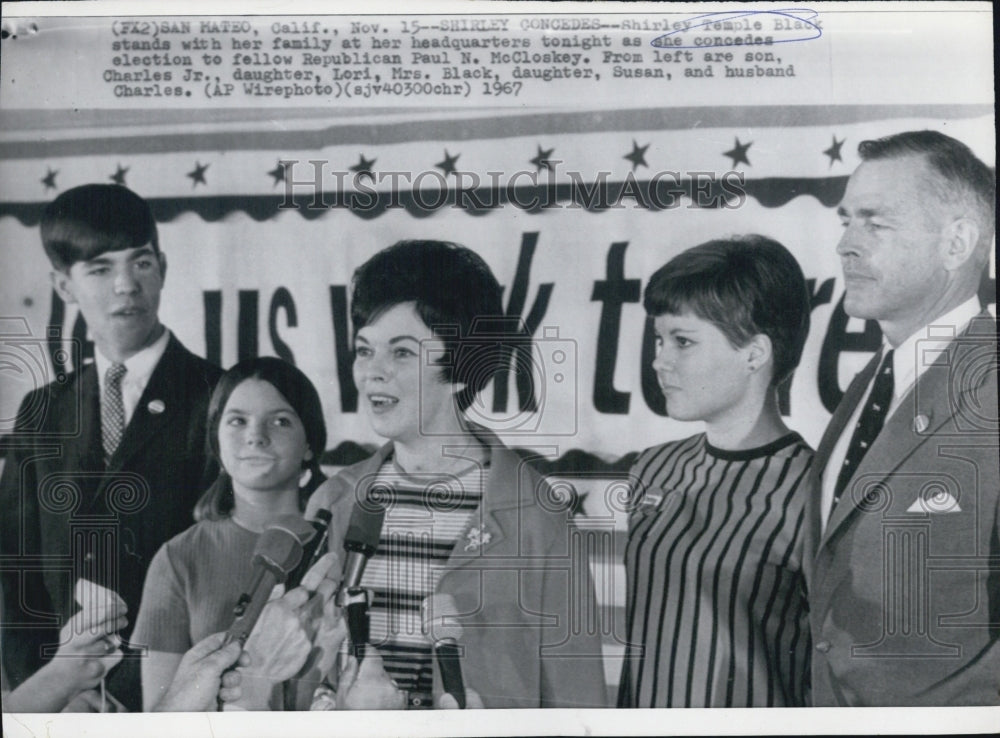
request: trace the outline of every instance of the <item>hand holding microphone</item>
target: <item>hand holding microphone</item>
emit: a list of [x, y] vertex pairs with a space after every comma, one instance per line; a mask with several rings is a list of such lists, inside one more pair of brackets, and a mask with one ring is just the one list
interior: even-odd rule
[[258, 540], [253, 553], [253, 576], [249, 587], [241, 597], [235, 609], [235, 620], [227, 632], [226, 643], [236, 640], [245, 643], [261, 615], [276, 585], [285, 581], [289, 573], [300, 563], [303, 552], [303, 543], [311, 539], [315, 534], [314, 528], [297, 515], [283, 515], [268, 525]]
[[335, 603], [334, 596], [340, 577], [340, 558], [334, 551], [322, 554], [301, 580], [301, 584], [281, 598], [289, 606], [297, 610], [300, 623], [311, 644], [308, 656], [293, 677], [295, 682], [285, 682], [283, 701], [285, 710], [305, 709], [308, 705], [303, 701], [312, 690], [310, 684], [314, 687], [322, 683], [325, 677], [331, 672], [341, 645], [347, 638], [347, 626], [340, 610]]
[[444, 693], [452, 696], [459, 709], [466, 709], [466, 696], [460, 661], [461, 654], [458, 642], [463, 629], [456, 619], [458, 612], [453, 596], [445, 594], [432, 594], [421, 603], [422, 629], [432, 643], [434, 656], [438, 664]]
[[338, 586], [341, 569], [339, 556], [334, 552], [327, 552], [321, 556], [302, 579], [299, 589], [311, 594], [301, 609], [301, 617], [312, 640], [313, 648], [306, 666], [312, 669], [316, 669], [321, 677], [326, 675], [333, 666], [339, 648], [348, 635], [347, 625], [341, 611], [336, 605], [334, 596]]
[[106, 673], [116, 666], [123, 657], [117, 632], [127, 626], [126, 605], [115, 592], [80, 579], [75, 586], [76, 600], [83, 608], [65, 623], [61, 631], [59, 648], [53, 658], [11, 692], [4, 695], [3, 706], [7, 712], [58, 712], [66, 709], [76, 712], [103, 712], [101, 695], [93, 689], [100, 685]]
[[234, 641], [239, 642], [251, 654], [252, 668], [242, 670], [244, 699], [226, 707], [241, 709], [265, 709], [274, 683], [292, 677], [308, 656], [311, 645], [299, 622], [298, 609], [309, 597], [299, 588], [268, 604], [276, 585], [283, 582], [301, 561], [304, 543], [315, 535], [314, 527], [297, 515], [284, 515], [269, 524], [258, 540], [253, 554], [253, 574], [248, 587], [237, 603], [234, 622], [225, 635], [222, 648]]
[[242, 666], [249, 664], [251, 658], [241, 650], [237, 641], [231, 641], [224, 646], [225, 633], [219, 632], [206, 637], [184, 654], [173, 680], [165, 695], [150, 711], [157, 712], [195, 712], [208, 710], [216, 700], [235, 702], [242, 697], [241, 685], [242, 675], [239, 669], [226, 671], [231, 666], [237, 663]]

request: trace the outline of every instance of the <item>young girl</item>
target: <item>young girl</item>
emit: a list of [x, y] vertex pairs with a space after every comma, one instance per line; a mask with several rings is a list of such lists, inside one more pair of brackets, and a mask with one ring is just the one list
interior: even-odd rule
[[[211, 396], [208, 414], [208, 435], [213, 453], [221, 465], [220, 476], [198, 503], [194, 515], [199, 522], [165, 544], [155, 555], [147, 576], [133, 640], [150, 648], [142, 666], [143, 700], [145, 710], [156, 704], [172, 680], [184, 653], [202, 638], [231, 626], [234, 607], [251, 577], [253, 552], [260, 533], [275, 519], [288, 514], [301, 515], [309, 495], [324, 479], [317, 462], [325, 447], [326, 433], [320, 399], [310, 380], [295, 367], [276, 358], [261, 357], [242, 361], [223, 375]], [[286, 643], [289, 653], [296, 650]]]
[[619, 707], [717, 707], [796, 706], [805, 704], [809, 671], [808, 611], [801, 569], [805, 477], [813, 454], [799, 435], [787, 429], [778, 410], [778, 386], [789, 377], [799, 360], [809, 325], [808, 295], [802, 271], [790, 253], [777, 242], [756, 235], [706, 243], [677, 255], [651, 277], [643, 304], [656, 329], [657, 351], [653, 364], [671, 419], [704, 422], [704, 433], [645, 450], [636, 461], [625, 559], [627, 575], [627, 647], [619, 694]]
[[355, 680], [350, 665], [340, 681], [337, 700], [341, 707], [394, 708], [432, 706], [443, 691], [421, 615], [457, 625], [463, 675], [471, 707], [598, 707], [606, 705], [599, 628], [586, 626], [597, 611], [589, 570], [567, 511], [544, 506], [545, 482], [486, 429], [469, 423], [463, 414], [497, 371], [505, 369], [504, 354], [496, 349], [502, 289], [484, 261], [468, 248], [436, 241], [403, 241], [375, 255], [355, 272], [352, 299], [355, 346], [354, 378], [362, 404], [375, 432], [389, 440], [373, 457], [344, 470], [318, 490], [309, 506], [332, 509], [331, 550], [339, 548], [353, 510], [380, 497], [387, 508], [378, 546], [360, 584], [375, 593], [371, 606], [371, 644]]

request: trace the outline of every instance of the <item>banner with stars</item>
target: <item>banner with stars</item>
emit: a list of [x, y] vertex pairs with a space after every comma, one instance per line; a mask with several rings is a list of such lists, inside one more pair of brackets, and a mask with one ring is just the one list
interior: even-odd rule
[[[217, 134], [143, 133], [140, 125], [126, 140], [103, 132], [0, 144], [0, 229], [7, 247], [3, 311], [26, 316], [35, 336], [51, 323], [84, 338], [72, 308], [59, 304], [44, 278], [48, 267], [38, 241], [37, 224], [42, 204], [65, 189], [90, 181], [118, 182], [139, 192], [153, 204], [170, 268], [162, 306], [163, 321], [190, 347], [224, 366], [255, 352], [292, 358], [323, 389], [332, 446], [378, 442], [356, 410], [346, 309], [350, 275], [371, 253], [402, 238], [440, 238], [464, 243], [483, 255], [506, 287], [506, 311], [523, 319], [537, 340], [533, 361], [544, 383], [527, 397], [508, 376], [482, 398], [482, 420], [510, 428], [519, 413], [525, 425], [509, 439], [517, 446], [557, 445], [560, 456], [575, 449], [612, 461], [639, 450], [653, 432], [665, 440], [691, 433], [693, 427], [668, 420], [642, 351], [650, 349], [639, 294], [649, 275], [675, 253], [711, 238], [749, 232], [775, 237], [799, 258], [813, 291], [812, 329], [804, 359], [782, 403], [792, 425], [814, 444], [848, 380], [878, 342], [878, 335], [839, 314], [842, 288], [835, 249], [840, 227], [834, 208], [855, 165], [858, 141], [912, 128], [938, 128], [969, 142], [989, 141], [994, 119], [979, 106], [800, 108], [649, 108], [615, 112], [567, 111], [408, 115], [404, 141], [397, 122], [377, 115], [300, 121], [278, 133], [235, 121]], [[546, 337], [570, 344], [572, 379], [557, 387], [546, 374]], [[3, 401], [7, 409], [20, 398], [5, 384]]]

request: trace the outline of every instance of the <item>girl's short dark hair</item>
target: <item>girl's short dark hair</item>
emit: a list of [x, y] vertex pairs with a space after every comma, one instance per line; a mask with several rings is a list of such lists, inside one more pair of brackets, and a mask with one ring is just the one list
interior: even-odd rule
[[304, 509], [309, 496], [325, 479], [320, 467], [319, 460], [326, 447], [326, 430], [322, 406], [317, 390], [307, 376], [292, 364], [274, 357], [257, 357], [240, 361], [221, 376], [210, 398], [207, 421], [207, 437], [211, 455], [220, 463], [220, 475], [196, 504], [194, 515], [196, 520], [215, 520], [228, 517], [232, 512], [234, 501], [231, 480], [221, 465], [218, 433], [223, 412], [233, 391], [246, 379], [257, 379], [268, 382], [284, 397], [302, 422], [308, 447], [312, 452], [312, 459], [303, 465], [310, 473], [308, 481], [300, 490], [300, 507]]
[[124, 186], [109, 184], [88, 184], [73, 188], [61, 194], [44, 208], [41, 218], [40, 229], [43, 246], [53, 268], [65, 272], [77, 262], [91, 260], [108, 251], [117, 251], [149, 245], [158, 253], [159, 249], [157, 226], [149, 205], [144, 199]]
[[352, 286], [351, 316], [355, 333], [375, 320], [387, 310], [401, 303], [414, 302], [416, 311], [424, 323], [443, 340], [448, 361], [441, 364], [441, 378], [445, 383], [465, 383], [465, 388], [455, 396], [459, 409], [464, 411], [503, 365], [503, 353], [495, 350], [497, 336], [502, 334], [507, 322], [503, 319], [502, 289], [486, 262], [476, 252], [455, 243], [431, 240], [403, 240], [377, 253], [355, 271]]
[[648, 316], [690, 313], [715, 325], [734, 347], [743, 347], [756, 334], [769, 336], [773, 346], [774, 366], [771, 384], [778, 385], [789, 377], [799, 362], [809, 329], [810, 315], [809, 295], [803, 272], [793, 255], [777, 241], [763, 236], [751, 234], [707, 242], [678, 254], [653, 274], [645, 290], [643, 303]]

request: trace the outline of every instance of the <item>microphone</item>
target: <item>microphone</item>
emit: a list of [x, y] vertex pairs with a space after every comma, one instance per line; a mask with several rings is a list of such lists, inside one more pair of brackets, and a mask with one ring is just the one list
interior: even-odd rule
[[454, 697], [460, 709], [466, 709], [466, 697], [460, 661], [460, 651], [457, 641], [462, 635], [462, 627], [455, 619], [458, 613], [453, 597], [446, 594], [432, 594], [421, 603], [422, 630], [432, 642], [434, 654], [437, 661], [444, 691]]
[[385, 515], [385, 508], [366, 500], [365, 502], [355, 505], [350, 519], [343, 544], [347, 554], [344, 566], [344, 573], [341, 586], [341, 591], [359, 587], [368, 559], [376, 552]]
[[370, 629], [368, 593], [360, 585], [367, 562], [377, 549], [386, 509], [367, 500], [354, 506], [343, 544], [347, 554], [344, 566], [344, 574], [335, 604], [345, 609], [349, 635], [359, 662], [364, 658], [365, 648], [369, 640]]
[[303, 544], [315, 535], [314, 528], [298, 515], [282, 515], [267, 526], [260, 536], [255, 547], [252, 561], [254, 569], [250, 585], [241, 596], [234, 610], [234, 620], [224, 639], [224, 645], [236, 640], [244, 645], [270, 596], [275, 585], [284, 582], [289, 572], [297, 566], [302, 558]]
[[329, 525], [332, 519], [332, 513], [326, 509], [321, 509], [316, 512], [316, 519], [309, 521], [316, 533], [304, 544], [301, 563], [288, 575], [286, 582], [286, 591], [298, 587], [307, 572], [325, 553], [329, 530]]

